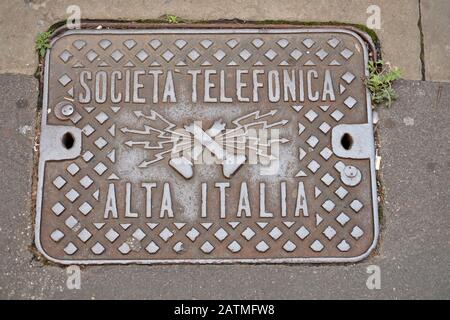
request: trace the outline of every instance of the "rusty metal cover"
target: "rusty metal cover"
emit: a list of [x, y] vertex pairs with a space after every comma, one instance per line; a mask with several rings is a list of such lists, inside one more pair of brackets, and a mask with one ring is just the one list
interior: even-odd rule
[[365, 258], [375, 246], [378, 232], [373, 130], [370, 97], [364, 85], [368, 59], [367, 45], [355, 32], [343, 29], [157, 29], [135, 30], [69, 30], [54, 39], [45, 59], [45, 71], [36, 218], [36, 246], [49, 260], [64, 264], [139, 263], [265, 263], [354, 262]]

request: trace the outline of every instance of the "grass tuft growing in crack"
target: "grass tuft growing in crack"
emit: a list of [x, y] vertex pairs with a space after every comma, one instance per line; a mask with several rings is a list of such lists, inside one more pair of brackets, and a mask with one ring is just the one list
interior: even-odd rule
[[401, 70], [396, 67], [392, 68], [388, 63], [385, 63], [382, 59], [377, 61], [369, 61], [369, 77], [366, 79], [365, 83], [370, 92], [371, 92], [372, 102], [377, 105], [384, 105], [389, 108], [392, 104], [392, 103], [396, 98], [396, 94], [392, 86], [393, 81], [400, 79], [401, 75]]
[[166, 17], [167, 22], [171, 24], [177, 24], [179, 21], [178, 17], [175, 15], [167, 14]]
[[51, 46], [50, 43], [50, 39], [52, 32], [50, 31], [45, 31], [47, 32], [43, 32], [39, 33], [36, 39], [35, 46], [35, 48], [41, 58], [42, 57], [45, 55], [47, 48], [48, 50]]

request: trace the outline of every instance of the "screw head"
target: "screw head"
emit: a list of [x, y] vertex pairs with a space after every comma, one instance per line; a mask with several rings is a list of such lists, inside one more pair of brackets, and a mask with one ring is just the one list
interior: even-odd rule
[[359, 184], [361, 182], [362, 176], [361, 172], [357, 167], [353, 166], [345, 166], [341, 172], [341, 180], [345, 185], [350, 186], [355, 186]]
[[65, 116], [69, 116], [73, 114], [74, 110], [73, 106], [69, 104], [65, 105], [61, 108], [61, 113]]
[[352, 166], [346, 166], [344, 169], [344, 173], [347, 177], [352, 178], [356, 177], [356, 176], [358, 173], [358, 169], [356, 167]]

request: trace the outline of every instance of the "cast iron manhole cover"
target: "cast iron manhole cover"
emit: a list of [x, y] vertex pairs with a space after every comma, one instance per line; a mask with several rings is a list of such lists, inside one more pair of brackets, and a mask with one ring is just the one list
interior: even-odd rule
[[272, 262], [276, 263], [357, 261], [368, 255], [375, 245], [378, 233], [373, 131], [370, 98], [363, 84], [368, 60], [368, 49], [361, 37], [351, 30], [333, 29], [202, 29], [96, 30], [69, 30], [55, 38], [46, 56], [37, 202], [36, 245], [49, 260], [65, 264], [138, 263], [189, 263]]

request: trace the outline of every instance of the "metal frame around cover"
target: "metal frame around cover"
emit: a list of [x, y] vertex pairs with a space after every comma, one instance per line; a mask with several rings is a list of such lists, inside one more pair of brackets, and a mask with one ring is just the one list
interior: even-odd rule
[[[206, 259], [140, 260], [121, 259], [117, 260], [63, 260], [54, 258], [48, 255], [43, 249], [40, 242], [40, 231], [45, 162], [42, 157], [39, 157], [36, 208], [35, 235], [35, 244], [40, 253], [47, 259], [58, 264], [69, 265], [140, 264], [145, 265], [156, 264], [265, 264], [332, 263], [352, 263], [360, 261], [368, 257], [377, 245], [379, 234], [378, 207], [376, 183], [375, 162], [375, 153], [370, 156], [371, 183], [374, 235], [372, 243], [366, 252], [360, 256], [346, 258], [338, 257], [308, 258], [275, 258], [253, 259]], [[369, 56], [366, 44], [363, 40], [356, 32], [340, 28], [299, 28], [277, 29], [265, 29], [249, 28], [241, 29], [237, 28], [231, 29], [138, 29], [128, 30], [124, 29], [108, 30], [69, 30], [57, 36], [51, 41], [51, 45], [63, 37], [67, 35], [77, 34], [81, 35], [100, 34], [234, 34], [238, 33], [255, 34], [303, 33], [325, 33], [330, 32], [347, 34], [356, 38], [361, 45], [364, 51], [365, 74], [368, 76], [368, 62]], [[43, 98], [41, 128], [47, 125], [48, 94], [49, 84], [49, 64], [51, 48], [46, 51], [45, 62], [43, 92]], [[372, 109], [370, 92], [366, 88], [367, 123], [372, 124]]]

